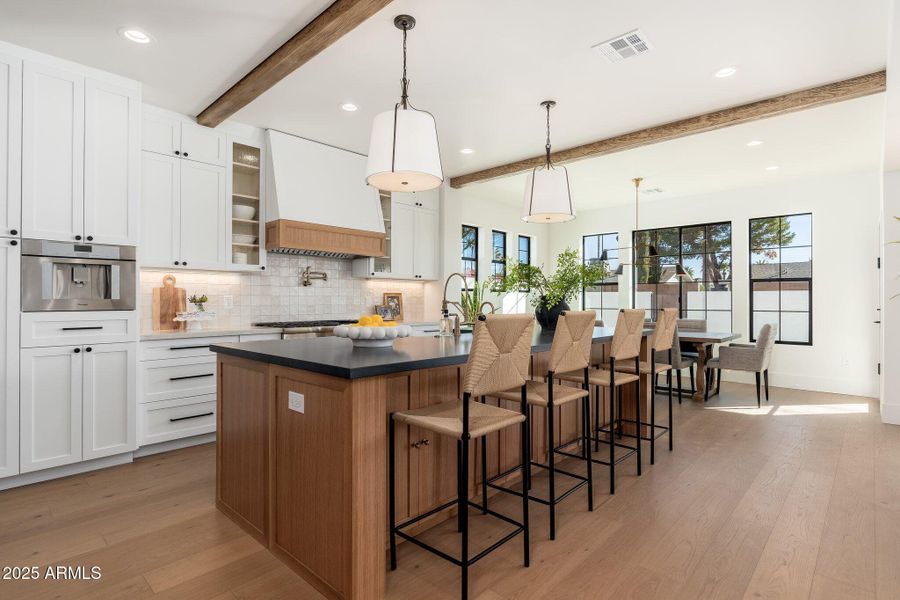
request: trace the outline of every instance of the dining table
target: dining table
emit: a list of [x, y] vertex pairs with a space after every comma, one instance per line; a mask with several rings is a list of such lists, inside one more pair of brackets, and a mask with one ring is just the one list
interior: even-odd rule
[[692, 344], [698, 355], [697, 363], [695, 392], [692, 396], [694, 400], [703, 401], [706, 383], [705, 372], [706, 363], [712, 356], [712, 345], [729, 342], [740, 338], [741, 334], [732, 332], [696, 331], [680, 331], [678, 335], [680, 341]]

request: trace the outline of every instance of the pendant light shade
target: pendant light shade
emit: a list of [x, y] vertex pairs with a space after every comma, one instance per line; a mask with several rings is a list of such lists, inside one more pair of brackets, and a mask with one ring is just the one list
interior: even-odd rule
[[423, 191], [437, 188], [443, 181], [443, 177], [435, 119], [429, 112], [416, 109], [409, 103], [406, 58], [407, 32], [415, 26], [416, 20], [408, 15], [400, 15], [394, 18], [394, 25], [403, 32], [403, 70], [400, 100], [392, 110], [381, 113], [375, 117], [371, 133], [366, 175], [367, 183], [381, 190], [407, 192]]
[[522, 220], [531, 223], [557, 223], [569, 221], [575, 218], [575, 213], [570, 179], [566, 168], [554, 166], [551, 160], [550, 127], [550, 110], [556, 103], [550, 99], [540, 104], [547, 109], [547, 138], [545, 147], [546, 159], [544, 166], [532, 170], [527, 177], [522, 214]]
[[399, 104], [394, 110], [383, 112], [375, 117], [371, 134], [367, 168], [367, 183], [381, 190], [407, 192], [430, 190], [440, 186], [443, 180], [435, 120], [430, 113], [410, 108], [404, 110]]

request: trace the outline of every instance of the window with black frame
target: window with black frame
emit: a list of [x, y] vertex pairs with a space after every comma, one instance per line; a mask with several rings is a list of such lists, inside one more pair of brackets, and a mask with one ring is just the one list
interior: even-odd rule
[[505, 232], [492, 230], [491, 276], [495, 283], [502, 282], [506, 275], [506, 241], [507, 237]]
[[[518, 262], [521, 264], [531, 264], [531, 237], [523, 235], [518, 235]], [[519, 291], [526, 293], [530, 291], [530, 287], [523, 284]]]
[[462, 225], [461, 250], [461, 271], [466, 280], [466, 285], [465, 289], [473, 290], [478, 279], [478, 231], [477, 227], [466, 225]]
[[[662, 308], [677, 308], [681, 318], [705, 319], [709, 331], [732, 331], [732, 227], [730, 221], [638, 231], [634, 233], [633, 244], [635, 259], [633, 267], [633, 306], [648, 309], [650, 318], [655, 319], [657, 311]], [[683, 268], [683, 273], [679, 273], [679, 266]]]
[[582, 296], [582, 305], [585, 310], [593, 309], [606, 326], [613, 327], [617, 319], [619, 307], [619, 285], [618, 278], [614, 273], [619, 266], [618, 241], [618, 233], [583, 235], [582, 257], [585, 264], [596, 264], [604, 260], [604, 252], [609, 270], [609, 274], [607, 278], [583, 289]]
[[750, 321], [751, 341], [755, 341], [757, 335], [764, 324], [771, 323], [778, 326], [777, 344], [812, 345], [812, 213], [805, 213], [753, 219], [749, 220], [750, 234]]

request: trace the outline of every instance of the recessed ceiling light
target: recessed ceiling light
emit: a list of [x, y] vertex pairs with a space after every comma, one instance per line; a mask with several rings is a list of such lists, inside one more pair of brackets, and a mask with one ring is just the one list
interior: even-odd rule
[[746, 146], [750, 147], [754, 147], [759, 146], [763, 144], [763, 142], [759, 140], [752, 140], [748, 142], [747, 142]]
[[139, 29], [124, 27], [117, 30], [120, 36], [129, 41], [141, 44], [148, 44], [154, 39], [149, 34]]
[[779, 166], [775, 165], [773, 165], [766, 167], [766, 170], [769, 171], [775, 171], [779, 169]]
[[715, 72], [714, 75], [717, 78], [726, 78], [735, 75], [737, 72], [737, 68], [728, 66], [730, 67], [724, 67]]
[[475, 152], [474, 149], [468, 148], [464, 148], [460, 150], [461, 155], [462, 154], [472, 154]]
[[341, 105], [341, 107], [344, 111], [350, 112], [354, 112], [358, 110], [358, 106], [352, 103], [345, 103]]

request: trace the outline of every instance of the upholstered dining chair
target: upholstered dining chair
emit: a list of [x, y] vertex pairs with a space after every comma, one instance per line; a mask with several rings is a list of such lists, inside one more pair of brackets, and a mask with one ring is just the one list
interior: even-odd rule
[[757, 336], [756, 344], [731, 344], [719, 348], [719, 356], [710, 360], [706, 363], [706, 378], [705, 401], [708, 401], [713, 373], [717, 374], [717, 387], [721, 387], [721, 369], [749, 372], [755, 372], [757, 403], [761, 407], [761, 374], [765, 381], [766, 402], [769, 400], [768, 381], [768, 371], [772, 353], [777, 335], [777, 326], [770, 324], [764, 324]]

